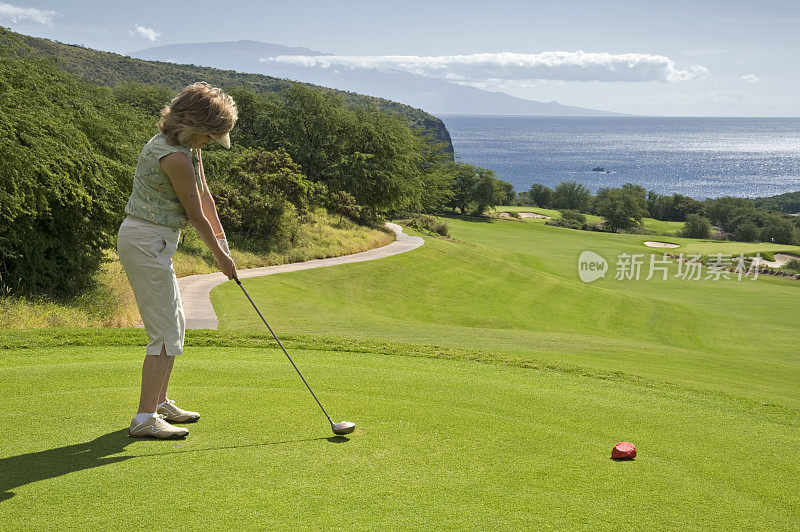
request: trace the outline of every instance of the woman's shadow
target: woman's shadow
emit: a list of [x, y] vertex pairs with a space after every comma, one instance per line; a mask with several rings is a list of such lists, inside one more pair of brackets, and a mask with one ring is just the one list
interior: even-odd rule
[[350, 439], [340, 436], [281, 441], [219, 447], [160, 452], [144, 455], [112, 456], [120, 453], [137, 439], [129, 438], [129, 430], [126, 428], [103, 435], [89, 442], [64, 446], [48, 450], [14, 456], [0, 459], [0, 503], [13, 497], [13, 489], [38, 481], [57, 477], [70, 473], [145, 456], [157, 456], [180, 453], [277, 445], [325, 440], [331, 443], [346, 443]]
[[126, 428], [103, 435], [89, 442], [64, 446], [48, 450], [14, 456], [0, 459], [0, 503], [14, 496], [13, 489], [37, 481], [56, 477], [73, 472], [123, 461], [136, 456], [110, 456], [120, 453], [133, 441], [128, 434], [129, 430]]

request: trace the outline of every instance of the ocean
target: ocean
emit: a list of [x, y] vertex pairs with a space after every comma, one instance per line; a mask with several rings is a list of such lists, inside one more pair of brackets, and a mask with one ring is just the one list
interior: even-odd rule
[[[535, 181], [552, 187], [565, 180], [577, 181], [595, 192], [602, 187], [611, 187], [631, 182], [663, 194], [679, 193], [699, 199], [724, 196], [753, 197], [800, 191], [800, 118], [542, 117], [440, 115], [451, 135], [457, 160], [494, 170], [499, 178], [512, 183], [517, 192], [528, 190]], [[597, 167], [603, 168], [604, 172], [592, 171]]]

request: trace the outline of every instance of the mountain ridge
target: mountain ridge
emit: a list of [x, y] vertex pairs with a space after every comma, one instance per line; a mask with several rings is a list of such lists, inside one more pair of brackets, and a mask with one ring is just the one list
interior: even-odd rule
[[502, 92], [485, 90], [397, 70], [385, 72], [371, 69], [335, 69], [311, 68], [261, 61], [261, 59], [283, 55], [333, 55], [321, 51], [251, 40], [203, 42], [154, 46], [129, 53], [131, 57], [153, 61], [173, 60], [179, 62], [260, 74], [306, 82], [351, 92], [365, 93], [399, 102], [435, 114], [467, 114], [541, 116], [631, 116], [626, 114], [567, 105], [556, 102], [543, 102], [519, 98]]

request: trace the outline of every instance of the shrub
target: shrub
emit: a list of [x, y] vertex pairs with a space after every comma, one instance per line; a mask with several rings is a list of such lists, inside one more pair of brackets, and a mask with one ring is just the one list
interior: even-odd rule
[[301, 172], [299, 167], [284, 150], [267, 151], [260, 149], [247, 149], [232, 156], [220, 155], [221, 160], [215, 161], [214, 186], [210, 185], [221, 221], [226, 230], [249, 240], [258, 239], [266, 246], [275, 246], [292, 240], [292, 235], [296, 233], [297, 215], [306, 214], [313, 186]]
[[787, 263], [783, 265], [783, 269], [785, 269], [791, 271], [800, 273], [800, 260], [796, 259], [792, 259]]
[[545, 223], [552, 226], [563, 227], [574, 229], [587, 229], [586, 216], [574, 210], [565, 209], [560, 211], [561, 215], [561, 218], [549, 220]]
[[569, 221], [578, 223], [585, 224], [587, 219], [585, 215], [577, 211], [568, 209], [564, 209], [560, 211], [562, 219]]
[[0, 46], [0, 200], [0, 286], [13, 295], [43, 295], [58, 299], [69, 298], [90, 287], [104, 259], [104, 249], [112, 247], [128, 196], [137, 155], [153, 131], [154, 125], [139, 112], [116, 103], [110, 89], [93, 86], [59, 70], [48, 60], [9, 56]]
[[343, 191], [339, 191], [329, 195], [326, 207], [329, 211], [340, 215], [339, 223], [343, 222], [341, 217], [346, 216], [351, 219], [356, 219], [359, 217], [361, 209], [357, 204], [353, 196], [348, 193]]
[[407, 224], [419, 230], [427, 231], [438, 234], [442, 236], [449, 237], [449, 227], [445, 221], [432, 216], [424, 215], [412, 215]]
[[158, 117], [162, 109], [170, 100], [176, 96], [176, 92], [164, 86], [156, 85], [147, 85], [137, 82], [120, 83], [113, 88], [113, 96], [119, 102], [140, 110], [149, 115], [154, 117]]
[[679, 232], [678, 236], [692, 238], [706, 239], [710, 237], [712, 227], [709, 220], [697, 214], [688, 214], [683, 229]]

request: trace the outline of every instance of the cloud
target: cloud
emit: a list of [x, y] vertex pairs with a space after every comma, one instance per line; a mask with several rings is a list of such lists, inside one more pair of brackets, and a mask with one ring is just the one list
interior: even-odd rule
[[0, 18], [8, 18], [14, 23], [22, 22], [27, 20], [47, 25], [52, 25], [53, 18], [59, 15], [56, 11], [24, 7], [19, 7], [2, 2], [0, 2]]
[[282, 55], [260, 59], [260, 61], [307, 67], [331, 68], [335, 66], [347, 69], [364, 68], [385, 71], [398, 70], [433, 78], [439, 78], [463, 84], [496, 83], [506, 81], [560, 80], [567, 81], [649, 82], [653, 81], [675, 83], [708, 76], [708, 69], [699, 65], [678, 69], [669, 57], [659, 55], [632, 53], [619, 54], [603, 53], [588, 53], [579, 50], [575, 52], [557, 51], [527, 54], [509, 52], [438, 56], [322, 56]]
[[740, 80], [747, 82], [751, 84], [755, 84], [760, 82], [760, 78], [753, 74], [747, 74], [740, 77]]
[[141, 26], [137, 22], [135, 25], [135, 30], [130, 30], [129, 34], [133, 36], [140, 36], [154, 43], [161, 34], [157, 32], [153, 29]]

